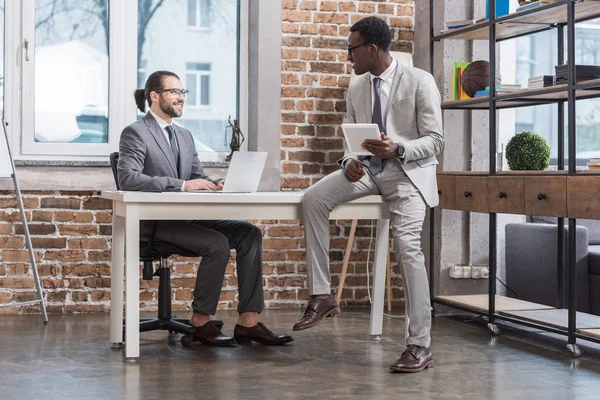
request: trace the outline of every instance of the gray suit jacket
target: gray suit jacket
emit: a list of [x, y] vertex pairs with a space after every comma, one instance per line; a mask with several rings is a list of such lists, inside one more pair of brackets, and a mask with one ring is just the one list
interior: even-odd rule
[[[180, 126], [175, 126], [175, 136], [179, 150], [179, 166], [175, 166], [175, 161], [170, 145], [153, 116], [148, 112], [143, 118], [131, 124], [124, 129], [120, 137], [119, 158], [117, 166], [120, 190], [133, 191], [181, 191], [184, 181], [192, 179], [204, 179], [214, 182], [204, 172], [199, 160], [191, 133], [186, 129]], [[142, 223], [140, 236], [148, 236], [151, 223]]]
[[[405, 155], [402, 166], [406, 174], [421, 193], [426, 203], [431, 207], [435, 207], [439, 201], [436, 178], [436, 155], [441, 153], [444, 143], [440, 99], [440, 95], [432, 75], [423, 70], [398, 64], [390, 94], [388, 112], [383, 117], [386, 122], [386, 133], [394, 142], [403, 144], [405, 148]], [[347, 114], [344, 122], [355, 123], [372, 123], [371, 81], [368, 72], [352, 80], [347, 92]]]

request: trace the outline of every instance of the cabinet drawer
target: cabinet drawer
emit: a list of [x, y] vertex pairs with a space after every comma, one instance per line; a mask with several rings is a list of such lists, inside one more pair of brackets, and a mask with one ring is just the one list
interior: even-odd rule
[[461, 176], [455, 176], [455, 209], [459, 210], [484, 213], [488, 212], [487, 177], [481, 176], [477, 177]]
[[600, 177], [593, 176], [583, 177], [569, 176], [567, 179], [568, 216], [570, 218], [595, 219], [600, 219]]
[[538, 176], [534, 177], [525, 177], [525, 214], [529, 215], [563, 217], [567, 217], [567, 194], [566, 185], [567, 179], [565, 176], [551, 177], [545, 177]]
[[437, 207], [443, 209], [455, 209], [455, 176], [441, 174], [437, 176], [437, 180], [439, 199], [439, 203]]
[[488, 178], [488, 212], [495, 213], [523, 214], [525, 209], [524, 202], [524, 181], [523, 177], [503, 177], [494, 176]]

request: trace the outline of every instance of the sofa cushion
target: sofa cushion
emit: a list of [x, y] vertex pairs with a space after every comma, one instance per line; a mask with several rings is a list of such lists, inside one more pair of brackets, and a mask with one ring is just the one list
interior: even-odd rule
[[600, 275], [600, 245], [590, 245], [588, 248], [589, 252], [588, 254], [588, 258], [589, 274], [594, 275]]
[[[588, 230], [589, 245], [600, 245], [600, 220], [590, 219], [577, 219], [576, 221], [577, 225], [586, 227]], [[556, 224], [558, 218], [554, 217], [533, 216], [529, 218], [529, 222], [543, 223]], [[568, 226], [568, 221], [569, 220], [565, 219], [565, 226]]]

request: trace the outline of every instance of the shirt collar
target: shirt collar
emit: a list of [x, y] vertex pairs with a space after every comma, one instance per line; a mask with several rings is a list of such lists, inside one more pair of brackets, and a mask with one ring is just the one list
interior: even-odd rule
[[384, 81], [385, 81], [392, 76], [396, 69], [397, 65], [397, 61], [393, 58], [392, 57], [392, 61], [389, 66], [381, 75], [377, 76], [371, 74], [370, 79], [371, 77], [371, 82], [372, 82], [374, 78], [378, 77]]
[[148, 110], [155, 119], [159, 125], [159, 126], [163, 131], [166, 127], [166, 126], [170, 125], [155, 113], [151, 110]]

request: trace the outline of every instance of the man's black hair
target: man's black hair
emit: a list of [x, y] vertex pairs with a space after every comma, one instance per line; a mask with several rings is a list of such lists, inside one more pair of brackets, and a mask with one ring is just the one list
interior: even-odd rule
[[365, 39], [367, 43], [371, 43], [376, 45], [384, 51], [388, 51], [391, 43], [391, 32], [389, 27], [385, 21], [377, 17], [372, 16], [363, 19], [357, 22], [351, 27], [350, 32], [359, 32], [361, 36]]

